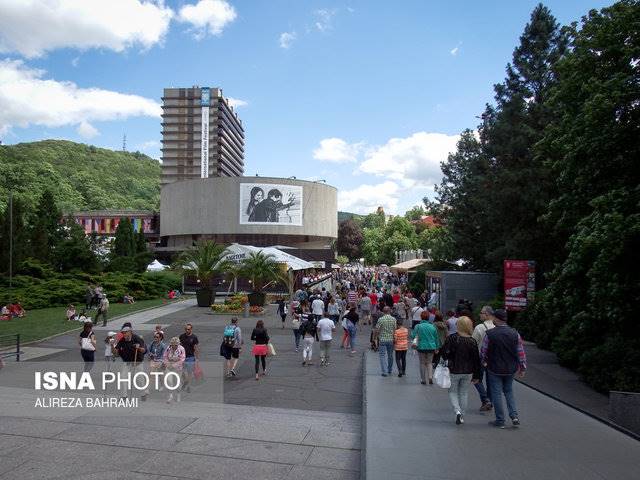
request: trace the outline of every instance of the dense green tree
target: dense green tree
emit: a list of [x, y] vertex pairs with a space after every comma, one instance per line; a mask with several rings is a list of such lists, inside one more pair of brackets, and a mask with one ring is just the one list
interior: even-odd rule
[[15, 198], [23, 202], [25, 210], [34, 211], [43, 192], [55, 184], [55, 195], [58, 206], [65, 213], [86, 209], [125, 208], [154, 210], [159, 207], [160, 179], [160, 164], [155, 160], [146, 156], [104, 149], [62, 140], [46, 140], [37, 142], [0, 146], [0, 210], [5, 208], [9, 190], [13, 191]]
[[566, 257], [550, 275], [550, 285], [538, 295], [533, 305], [520, 320], [519, 327], [543, 348], [553, 347], [563, 363], [581, 372], [589, 383], [599, 390], [640, 391], [640, 340], [633, 334], [640, 300], [640, 273], [637, 267], [640, 262], [640, 171], [636, 165], [640, 152], [640, 95], [639, 68], [640, 37], [638, 33], [640, 6], [637, 1], [621, 1], [599, 12], [593, 10], [583, 20], [581, 30], [575, 24], [571, 29], [572, 49], [556, 67], [558, 81], [550, 93], [548, 107], [554, 114], [538, 147], [539, 154], [551, 167], [558, 186], [558, 195], [550, 205], [548, 217], [560, 239], [567, 236]]
[[382, 248], [384, 241], [384, 231], [380, 228], [365, 228], [363, 231], [363, 236], [362, 255], [365, 260], [366, 264], [373, 265], [384, 263], [381, 259], [382, 257]]
[[62, 272], [79, 271], [91, 273], [97, 273], [100, 269], [100, 265], [97, 257], [92, 250], [90, 240], [85, 233], [84, 229], [76, 223], [73, 217], [67, 217], [61, 229], [60, 240], [52, 256], [54, 266], [57, 271]]
[[143, 233], [142, 228], [139, 232], [135, 233], [135, 250], [137, 254], [140, 253], [144, 253], [148, 251], [147, 244], [144, 232]]
[[425, 214], [426, 216], [426, 212], [423, 206], [418, 205], [413, 207], [408, 211], [406, 212], [404, 216], [407, 220], [412, 221], [420, 220]]
[[10, 260], [10, 236], [13, 240], [13, 257], [12, 265], [14, 274], [17, 270], [17, 268], [29, 255], [29, 232], [25, 221], [26, 215], [22, 201], [17, 198], [13, 198], [12, 220], [12, 229], [10, 220], [9, 203], [7, 202], [5, 206], [1, 221], [0, 230], [0, 272], [8, 272]]
[[360, 258], [362, 249], [363, 235], [361, 227], [356, 221], [350, 219], [340, 223], [338, 227], [338, 236], [336, 245], [338, 254], [343, 255], [353, 260]]
[[114, 246], [112, 254], [115, 257], [133, 257], [137, 252], [135, 235], [131, 221], [127, 218], [123, 217], [120, 220], [116, 229], [114, 242]]
[[556, 78], [553, 67], [566, 51], [567, 37], [547, 8], [540, 4], [533, 11], [513, 55], [513, 62], [507, 65], [505, 81], [495, 86], [495, 105], [488, 105], [482, 116], [483, 121], [479, 128], [479, 140], [469, 131], [463, 133], [458, 152], [452, 155], [442, 167], [444, 178], [438, 190], [440, 200], [447, 208], [442, 210], [457, 247], [471, 267], [499, 271], [503, 260], [509, 257], [535, 259], [543, 271], [549, 270], [554, 259], [550, 253], [560, 252], [558, 246], [537, 219], [546, 212], [547, 206], [556, 189], [548, 167], [543, 160], [535, 155], [533, 147], [542, 137], [543, 130], [550, 119], [551, 114], [545, 104]]
[[385, 223], [385, 217], [384, 212], [380, 211], [381, 212], [376, 212], [366, 215], [362, 220], [362, 228], [380, 228], [384, 227]]
[[52, 192], [47, 189], [42, 194], [32, 219], [31, 236], [31, 256], [40, 261], [46, 263], [51, 263], [58, 244], [61, 240], [60, 226], [60, 222], [62, 215], [56, 205], [56, 201]]
[[431, 268], [438, 269], [444, 269], [451, 268], [452, 264], [459, 259], [454, 244], [450, 231], [448, 227], [432, 227], [421, 232], [418, 238], [418, 247], [425, 252], [425, 256], [429, 258]]

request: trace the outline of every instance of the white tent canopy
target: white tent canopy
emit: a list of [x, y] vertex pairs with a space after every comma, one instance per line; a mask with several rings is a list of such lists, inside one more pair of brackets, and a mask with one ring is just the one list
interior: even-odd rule
[[167, 266], [163, 264], [156, 259], [151, 263], [147, 266], [146, 270], [149, 271], [161, 271], [167, 268]]
[[427, 259], [413, 259], [403, 262], [399, 263], [389, 267], [390, 270], [398, 272], [404, 272], [411, 271], [417, 269], [421, 265], [427, 262]]
[[312, 263], [311, 263], [282, 251], [274, 247], [258, 247], [234, 243], [227, 247], [223, 260], [227, 260], [235, 263], [239, 263], [250, 253], [254, 253], [261, 252], [265, 255], [272, 255], [277, 263], [287, 263], [288, 269], [295, 270], [303, 270], [316, 268]]

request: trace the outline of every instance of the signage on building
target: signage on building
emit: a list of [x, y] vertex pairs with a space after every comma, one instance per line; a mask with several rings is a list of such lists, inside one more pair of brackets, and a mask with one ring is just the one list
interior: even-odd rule
[[503, 264], [504, 270], [504, 281], [505, 309], [511, 311], [521, 311], [533, 300], [533, 296], [535, 292], [535, 262], [523, 260], [504, 260]]
[[302, 226], [303, 196], [303, 187], [294, 185], [259, 183], [240, 183], [240, 216], [239, 223], [249, 225], [270, 225], [277, 224]]
[[209, 178], [209, 117], [210, 95], [210, 90], [207, 86], [201, 89], [201, 109], [202, 113], [201, 120], [201, 178]]

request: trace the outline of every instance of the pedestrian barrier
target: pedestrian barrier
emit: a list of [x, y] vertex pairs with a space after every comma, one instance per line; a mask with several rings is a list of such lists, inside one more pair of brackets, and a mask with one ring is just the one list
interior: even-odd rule
[[6, 358], [11, 357], [15, 355], [16, 361], [20, 361], [20, 334], [8, 334], [6, 335], [0, 335], [0, 358]]

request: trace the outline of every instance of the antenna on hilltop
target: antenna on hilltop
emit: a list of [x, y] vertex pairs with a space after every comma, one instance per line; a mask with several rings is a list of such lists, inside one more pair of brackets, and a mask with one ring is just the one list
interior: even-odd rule
[[122, 149], [123, 152], [126, 152], [126, 132], [123, 136], [123, 140]]

